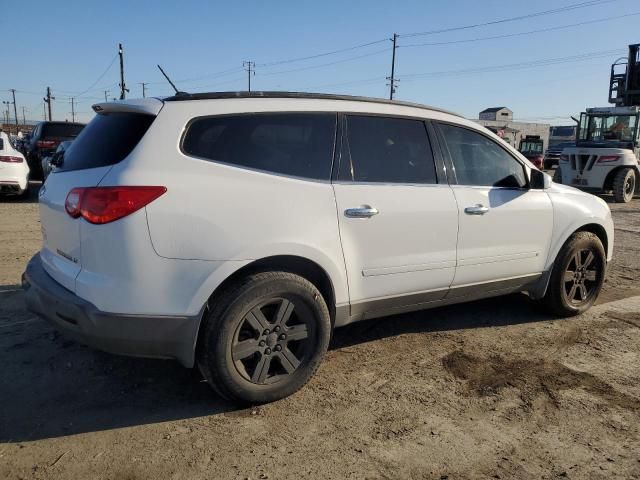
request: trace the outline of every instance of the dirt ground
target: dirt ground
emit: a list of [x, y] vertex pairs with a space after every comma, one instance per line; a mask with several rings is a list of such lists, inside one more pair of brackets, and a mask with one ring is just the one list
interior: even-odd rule
[[364, 322], [338, 330], [324, 364], [306, 388], [290, 398], [262, 407], [242, 410], [216, 397], [196, 372], [184, 369], [174, 362], [119, 357], [95, 351], [65, 339], [42, 321], [25, 312], [19, 282], [24, 266], [41, 242], [35, 193], [29, 201], [0, 200], [0, 479], [72, 478], [77, 479], [242, 479], [346, 478], [361, 479], [548, 478], [640, 478], [640, 199], [626, 205], [611, 204], [616, 224], [615, 256], [600, 303], [581, 318], [553, 319], [535, 310], [524, 294]]

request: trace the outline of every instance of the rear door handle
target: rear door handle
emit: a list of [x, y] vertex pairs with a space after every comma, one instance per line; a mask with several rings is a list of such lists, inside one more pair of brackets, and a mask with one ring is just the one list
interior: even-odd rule
[[357, 208], [349, 208], [344, 211], [345, 216], [351, 218], [369, 218], [380, 213], [377, 209], [372, 207], [368, 205], [364, 205]]
[[489, 207], [484, 206], [481, 204], [476, 204], [476, 205], [468, 207], [465, 208], [465, 213], [471, 215], [483, 215], [489, 211]]

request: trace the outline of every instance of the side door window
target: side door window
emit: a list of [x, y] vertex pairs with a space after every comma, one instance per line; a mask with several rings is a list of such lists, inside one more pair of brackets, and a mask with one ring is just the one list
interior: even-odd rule
[[525, 188], [527, 184], [527, 179], [523, 165], [519, 162], [503, 148], [494, 141], [483, 135], [466, 128], [445, 124], [439, 124], [440, 129], [444, 137], [450, 155], [458, 185], [498, 187]]
[[226, 163], [234, 166], [255, 169], [273, 173], [320, 180], [330, 181], [335, 137], [336, 113], [256, 113], [258, 114], [205, 117], [194, 119], [188, 127], [182, 142], [182, 149], [185, 154], [208, 160]]
[[370, 116], [346, 115], [346, 137], [341, 162], [339, 180], [365, 183], [436, 184], [437, 180], [434, 159], [424, 121], [419, 120]]

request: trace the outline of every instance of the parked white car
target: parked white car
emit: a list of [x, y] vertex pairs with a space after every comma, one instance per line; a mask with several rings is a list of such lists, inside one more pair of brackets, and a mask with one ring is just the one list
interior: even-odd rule
[[7, 134], [0, 131], [0, 194], [23, 195], [28, 194], [29, 167], [25, 159], [24, 155], [13, 147]]
[[197, 364], [208, 381], [222, 396], [244, 402], [269, 402], [295, 392], [309, 380], [324, 356], [333, 329], [356, 321], [515, 292], [526, 292], [560, 316], [577, 315], [592, 305], [600, 291], [613, 248], [613, 226], [609, 209], [603, 200], [570, 187], [555, 184], [514, 149], [476, 123], [451, 113], [425, 106], [365, 98], [324, 95], [256, 92], [248, 93], [178, 95], [174, 97], [95, 104], [96, 116], [78, 137], [39, 193], [44, 247], [30, 262], [22, 279], [29, 308], [78, 340], [113, 353], [176, 359], [189, 368]]

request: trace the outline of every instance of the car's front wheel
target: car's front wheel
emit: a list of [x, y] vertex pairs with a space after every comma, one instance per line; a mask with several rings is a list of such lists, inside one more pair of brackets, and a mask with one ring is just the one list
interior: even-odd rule
[[541, 299], [541, 303], [554, 314], [561, 316], [572, 316], [580, 314], [592, 306], [600, 293], [604, 280], [606, 268], [606, 254], [601, 241], [596, 235], [590, 232], [577, 232], [570, 237], [560, 251], [554, 264], [545, 296]]
[[274, 401], [292, 394], [306, 384], [318, 367], [329, 345], [331, 330], [330, 314], [322, 295], [312, 283], [300, 276], [286, 272], [264, 272], [247, 276], [213, 299], [211, 309], [203, 320], [198, 348], [198, 365], [203, 375], [215, 390], [224, 397], [236, 401], [256, 404]]

